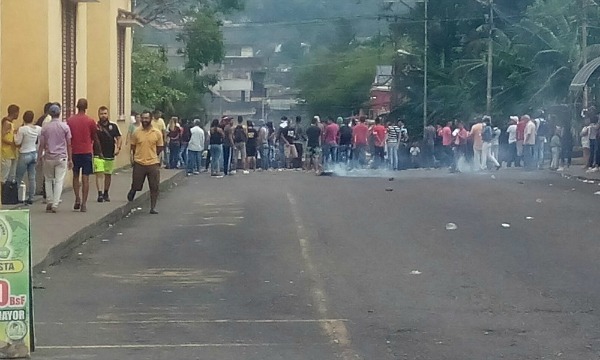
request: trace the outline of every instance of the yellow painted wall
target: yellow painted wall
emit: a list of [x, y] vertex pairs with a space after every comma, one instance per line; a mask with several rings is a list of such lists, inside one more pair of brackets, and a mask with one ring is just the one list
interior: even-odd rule
[[2, 11], [1, 31], [2, 35], [2, 60], [0, 72], [1, 76], [0, 88], [2, 96], [0, 100], [2, 115], [5, 115], [7, 106], [14, 103], [20, 106], [23, 112], [27, 110], [32, 110], [39, 115], [43, 110], [43, 105], [49, 97], [48, 74], [48, 40], [46, 36], [48, 25], [49, 7], [51, 7], [51, 1], [24, 0], [0, 0]]
[[[44, 104], [50, 101], [62, 102], [62, 47], [61, 0], [0, 0], [0, 115], [5, 115], [7, 106], [13, 103], [18, 104], [22, 110], [33, 110], [37, 117], [42, 113]], [[76, 98], [87, 97], [90, 105], [89, 115], [97, 119], [97, 107], [104, 105], [109, 107], [111, 120], [117, 122], [120, 115], [126, 115], [118, 123], [124, 136], [127, 131], [131, 106], [131, 60], [132, 40], [131, 29], [126, 29], [125, 114], [118, 114], [118, 62], [117, 55], [118, 35], [117, 18], [119, 9], [131, 11], [131, 0], [101, 0], [100, 2], [82, 3], [78, 4], [77, 28], [77, 75]], [[124, 165], [128, 163], [127, 153], [117, 160], [117, 165]]]
[[[111, 0], [98, 3], [89, 3], [87, 11], [87, 26], [88, 30], [87, 41], [87, 86], [87, 91], [90, 108], [89, 115], [97, 119], [97, 109], [101, 106], [107, 106], [110, 111], [110, 119], [118, 124], [121, 132], [125, 137], [129, 123], [131, 92], [131, 55], [127, 53], [131, 51], [131, 44], [126, 45], [125, 114], [118, 114], [118, 36], [117, 17], [119, 9], [130, 11], [131, 2], [127, 0]], [[116, 166], [123, 166], [129, 164], [129, 158], [126, 150], [117, 158]], [[131, 41], [131, 31], [127, 30], [128, 40]], [[122, 121], [118, 121], [121, 116]]]

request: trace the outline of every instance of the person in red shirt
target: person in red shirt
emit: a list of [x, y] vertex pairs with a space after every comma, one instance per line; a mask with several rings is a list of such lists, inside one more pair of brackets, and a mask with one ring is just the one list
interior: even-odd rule
[[353, 153], [352, 158], [354, 163], [354, 167], [358, 167], [366, 163], [366, 150], [368, 146], [368, 134], [369, 130], [366, 124], [366, 116], [362, 115], [359, 119], [359, 123], [353, 127], [352, 135], [352, 139]]
[[72, 135], [73, 173], [73, 188], [75, 195], [75, 200], [74, 209], [83, 212], [88, 211], [86, 206], [89, 192], [89, 175], [93, 174], [93, 159], [94, 149], [102, 157], [99, 141], [97, 134], [97, 125], [95, 121], [86, 114], [88, 107], [88, 101], [82, 98], [78, 100], [77, 105], [78, 113], [70, 117], [66, 122], [69, 127]]
[[379, 168], [385, 161], [385, 154], [386, 132], [386, 128], [381, 124], [381, 120], [379, 117], [375, 119], [375, 125], [372, 130], [372, 134], [374, 135], [374, 160], [375, 168]]
[[325, 128], [323, 147], [323, 159], [324, 163], [337, 163], [337, 152], [339, 137], [339, 127], [334, 121], [332, 117], [328, 117], [327, 121], [327, 125]]

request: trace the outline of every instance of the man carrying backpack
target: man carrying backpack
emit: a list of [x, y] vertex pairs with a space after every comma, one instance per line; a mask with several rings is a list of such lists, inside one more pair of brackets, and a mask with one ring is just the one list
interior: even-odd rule
[[491, 125], [491, 118], [488, 116], [484, 116], [483, 120], [484, 128], [482, 134], [483, 145], [482, 150], [481, 167], [482, 171], [487, 169], [487, 162], [490, 161], [496, 166], [496, 170], [500, 170], [501, 166], [495, 157], [492, 153], [492, 144], [494, 137], [494, 131]]
[[[247, 169], [247, 160], [246, 145], [248, 137], [247, 132], [243, 125], [243, 117], [238, 115], [237, 124], [233, 131], [234, 147], [234, 153], [233, 162], [238, 169], [238, 160], [242, 159], [241, 160], [242, 168], [244, 174], [249, 174], [249, 171]], [[233, 170], [232, 173], [236, 173]]]

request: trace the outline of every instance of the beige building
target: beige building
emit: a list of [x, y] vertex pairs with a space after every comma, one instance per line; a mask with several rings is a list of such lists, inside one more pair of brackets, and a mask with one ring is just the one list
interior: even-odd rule
[[[0, 0], [0, 110], [4, 116], [9, 104], [19, 104], [21, 111], [32, 110], [38, 118], [42, 114], [44, 104], [48, 102], [59, 102], [63, 105], [65, 118], [72, 114], [78, 98], [88, 98], [90, 106], [89, 115], [96, 118], [98, 107], [104, 105], [109, 107], [112, 121], [118, 122], [122, 132], [126, 134], [131, 108], [131, 71], [132, 27], [140, 24], [131, 12], [131, 0]], [[118, 160], [119, 165], [127, 164], [128, 158], [126, 152]]]

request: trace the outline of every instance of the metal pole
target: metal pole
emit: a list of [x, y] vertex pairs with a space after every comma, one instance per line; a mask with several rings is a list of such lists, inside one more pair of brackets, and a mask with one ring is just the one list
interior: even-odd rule
[[429, 47], [428, 40], [428, 1], [430, 0], [425, 0], [424, 3], [424, 82], [423, 105], [423, 130], [427, 127], [428, 101], [428, 45]]
[[492, 106], [492, 97], [493, 75], [493, 39], [494, 25], [494, 21], [493, 0], [489, 0], [489, 31], [488, 48], [487, 71], [487, 83], [486, 106], [486, 113], [491, 116]]
[[[588, 44], [587, 40], [588, 36], [588, 21], [587, 10], [588, 0], [582, 0], [583, 4], [582, 9], [583, 7], [582, 31], [582, 67], [588, 63], [588, 54], [587, 52]], [[583, 92], [583, 108], [587, 110], [589, 103], [589, 89], [586, 83]]]

